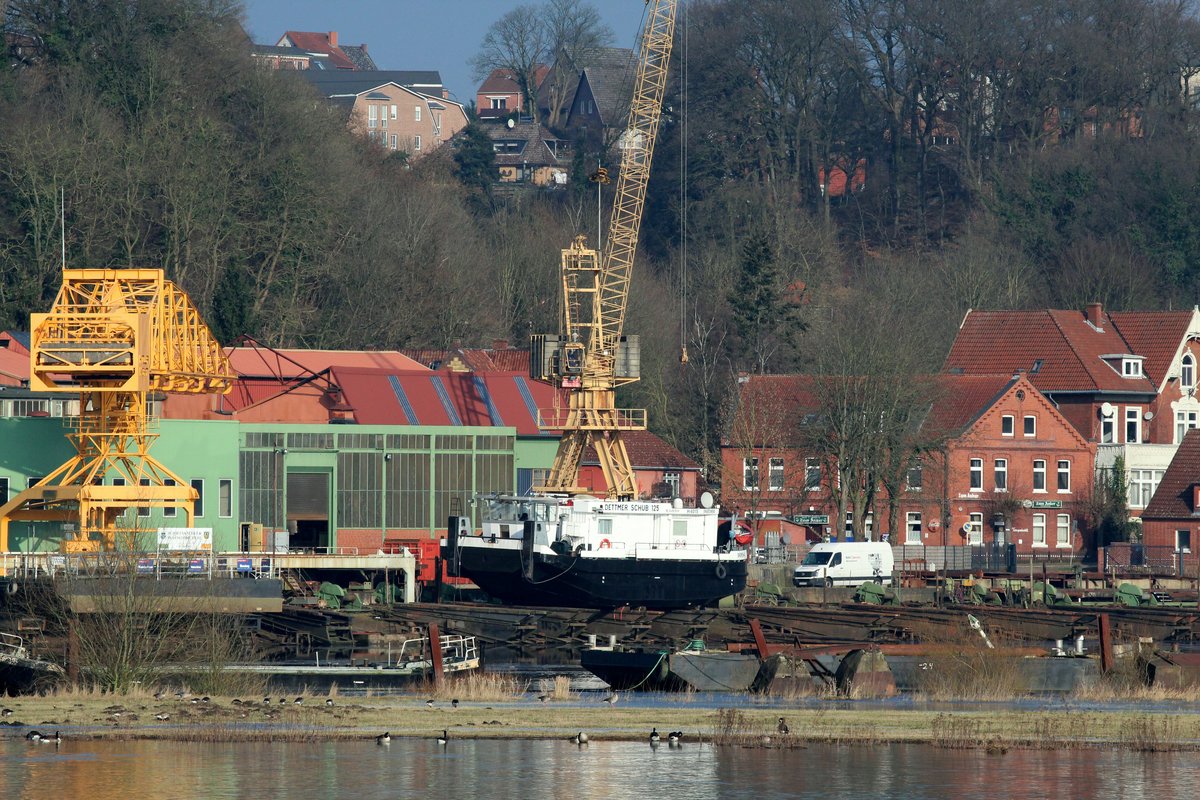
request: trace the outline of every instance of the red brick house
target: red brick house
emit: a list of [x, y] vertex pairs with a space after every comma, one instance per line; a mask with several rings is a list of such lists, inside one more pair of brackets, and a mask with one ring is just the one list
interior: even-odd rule
[[1187, 565], [1194, 567], [1200, 547], [1200, 431], [1193, 430], [1186, 434], [1157, 489], [1142, 515], [1143, 524], [1142, 543], [1149, 548], [1168, 550], [1183, 556]]
[[[931, 378], [930, 407], [921, 425], [924, 441], [938, 443], [911, 465], [897, 500], [897, 531], [883, 531], [889, 501], [881, 490], [873, 500], [873, 512], [860, 522], [848, 518], [837, 524], [828, 457], [805, 450], [802, 427], [819, 421], [819, 386], [812, 376], [744, 376], [739, 383], [738, 409], [723, 444], [723, 504], [749, 517], [758, 529], [778, 519], [803, 525], [806, 538], [843, 532], [861, 539], [885, 532], [894, 544], [946, 545], [1012, 543], [1022, 552], [1084, 549], [1080, 525], [1095, 469], [1094, 448], [1024, 376], [946, 375]], [[787, 527], [769, 524], [766, 529]]]
[[[681, 498], [690, 503], [695, 501], [704, 488], [699, 464], [649, 431], [627, 431], [622, 434], [635, 474], [639, 499], [666, 499]], [[590, 490], [594, 494], [602, 495], [607, 489], [607, 484], [594, 449], [589, 447], [582, 460], [579, 473], [579, 485]]]
[[1200, 401], [1195, 397], [1200, 367], [1200, 311], [1146, 311], [1105, 313], [1099, 304], [1091, 304], [1084, 312], [1057, 310], [1021, 311], [971, 311], [966, 314], [944, 366], [945, 372], [969, 375], [1025, 372], [1028, 379], [1088, 441], [1097, 444], [1097, 466], [1110, 469], [1120, 457], [1124, 461], [1131, 510], [1136, 516], [1148, 503], [1186, 431], [1200, 426]]
[[309, 63], [303, 69], [336, 70], [377, 70], [378, 68], [368, 53], [367, 45], [345, 45], [340, 43], [337, 31], [317, 32], [286, 31], [274, 46], [278, 48], [293, 48], [309, 56]]
[[[476, 103], [477, 116], [482, 120], [503, 117], [513, 113], [523, 114], [525, 110], [525, 97], [512, 71], [505, 69], [495, 69], [477, 90]], [[535, 86], [539, 86], [550, 69], [544, 65], [538, 65], [534, 71]]]

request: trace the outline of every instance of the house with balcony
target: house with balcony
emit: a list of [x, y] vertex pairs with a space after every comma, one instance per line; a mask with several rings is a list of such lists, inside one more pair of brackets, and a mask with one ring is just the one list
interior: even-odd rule
[[1087, 441], [1095, 444], [1097, 469], [1112, 469], [1119, 459], [1124, 464], [1131, 512], [1137, 517], [1148, 504], [1187, 431], [1200, 427], [1200, 401], [1195, 397], [1200, 359], [1200, 313], [1196, 310], [1107, 312], [1096, 302], [1082, 312], [1063, 310], [1011, 311], [968, 311], [944, 365], [945, 373], [967, 375], [1022, 372]]
[[350, 130], [370, 140], [386, 151], [403, 151], [414, 159], [434, 151], [467, 125], [467, 113], [463, 105], [449, 99], [437, 71], [363, 71], [329, 72], [307, 70], [300, 73], [328, 101], [345, 112]]

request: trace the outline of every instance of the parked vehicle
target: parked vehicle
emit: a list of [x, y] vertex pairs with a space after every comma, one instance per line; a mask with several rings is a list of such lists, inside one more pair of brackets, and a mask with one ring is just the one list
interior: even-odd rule
[[894, 562], [891, 545], [881, 542], [827, 542], [814, 545], [801, 563], [794, 571], [793, 582], [794, 586], [817, 586], [858, 585], [866, 581], [874, 581], [883, 585], [891, 585]]

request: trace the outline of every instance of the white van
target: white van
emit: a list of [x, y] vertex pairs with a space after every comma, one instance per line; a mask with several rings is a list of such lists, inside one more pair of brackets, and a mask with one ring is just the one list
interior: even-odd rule
[[850, 585], [857, 586], [866, 581], [872, 581], [891, 586], [894, 561], [891, 545], [883, 542], [829, 542], [815, 544], [801, 563], [794, 571], [793, 582], [795, 586], [823, 586]]

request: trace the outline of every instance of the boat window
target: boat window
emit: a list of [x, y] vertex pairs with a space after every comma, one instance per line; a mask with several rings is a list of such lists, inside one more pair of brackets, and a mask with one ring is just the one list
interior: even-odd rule
[[832, 553], [826, 551], [824, 552], [811, 552], [806, 555], [802, 563], [803, 565], [814, 566], [826, 565], [829, 561]]
[[598, 532], [600, 536], [607, 537], [612, 535], [612, 518], [600, 518], [598, 521]]
[[673, 520], [673, 525], [672, 534], [676, 537], [686, 537], [688, 532], [688, 524], [686, 520]]

